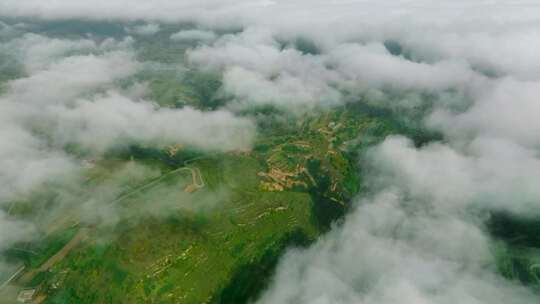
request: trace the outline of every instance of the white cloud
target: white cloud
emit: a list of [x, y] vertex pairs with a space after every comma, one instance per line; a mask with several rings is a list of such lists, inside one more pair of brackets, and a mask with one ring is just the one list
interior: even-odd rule
[[[487, 190], [514, 191], [520, 190], [508, 185], [502, 190], [484, 188], [502, 186], [507, 181], [502, 169], [490, 168], [494, 163], [484, 163], [474, 158], [467, 158], [443, 145], [437, 144], [417, 150], [404, 138], [389, 138], [369, 155], [374, 167], [370, 181], [380, 190], [371, 198], [366, 198], [358, 203], [353, 213], [348, 216], [343, 226], [335, 229], [309, 249], [290, 251], [282, 261], [271, 286], [263, 295], [258, 303], [378, 303], [465, 303], [534, 303], [537, 296], [531, 291], [495, 274], [495, 263], [489, 238], [478, 224], [475, 212], [471, 208], [476, 201], [470, 197], [480, 195]], [[514, 207], [505, 203], [499, 207]], [[531, 169], [531, 173], [537, 175], [537, 170]], [[482, 181], [483, 176], [491, 180]]]
[[[24, 241], [28, 241], [33, 239], [36, 232], [36, 228], [31, 223], [24, 221], [16, 220], [9, 217], [10, 216], [3, 211], [0, 211], [0, 226], [2, 229], [0, 232], [0, 250], [4, 250], [9, 248], [13, 245], [18, 242]], [[0, 264], [0, 270], [2, 270], [5, 266], [2, 261]]]
[[220, 39], [212, 46], [202, 46], [188, 52], [188, 58], [191, 63], [206, 68], [224, 71], [224, 92], [235, 96], [238, 102], [245, 105], [268, 103], [276, 104], [288, 108], [296, 108], [321, 104], [338, 104], [340, 99], [340, 93], [329, 84], [338, 78], [336, 72], [327, 70], [324, 65], [325, 57], [305, 56], [293, 48], [281, 49], [279, 43], [266, 31], [254, 29], [238, 35], [227, 35]]
[[22, 64], [28, 73], [33, 73], [45, 69], [49, 66], [63, 59], [67, 56], [80, 55], [86, 55], [94, 53], [101, 53], [114, 50], [124, 50], [130, 47], [132, 41], [127, 38], [122, 41], [117, 41], [111, 38], [103, 40], [101, 43], [97, 43], [93, 40], [87, 39], [78, 39], [74, 40], [53, 38], [31, 33], [26, 33], [20, 37], [7, 41], [0, 46], [0, 52], [9, 55]]
[[370, 88], [388, 86], [397, 89], [406, 90], [411, 89], [433, 91], [438, 91], [458, 87], [466, 87], [479, 78], [464, 62], [454, 61], [440, 61], [432, 64], [409, 61], [404, 58], [391, 55], [381, 43], [365, 45], [353, 44], [345, 44], [338, 47], [329, 54], [329, 63], [343, 75], [344, 81], [352, 81], [356, 85], [362, 85]]
[[[53, 103], [64, 104], [70, 101], [74, 98], [84, 93], [89, 93], [101, 87], [113, 85], [113, 81], [132, 75], [138, 69], [138, 64], [134, 59], [131, 53], [123, 51], [113, 51], [100, 56], [92, 55], [71, 56], [54, 63], [48, 68], [29, 75], [28, 77], [16, 79], [8, 83], [9, 95], [5, 98], [15, 101], [22, 101], [26, 104], [49, 104]], [[34, 111], [39, 108], [33, 108]]]
[[429, 124], [434, 127], [442, 130], [454, 137], [466, 134], [476, 134], [507, 139], [528, 147], [540, 147], [540, 139], [538, 135], [540, 131], [540, 123], [536, 116], [540, 111], [540, 105], [538, 98], [540, 91], [540, 78], [534, 81], [519, 81], [512, 78], [505, 78], [497, 81], [478, 96], [473, 106], [467, 111], [463, 113], [453, 113], [441, 108], [430, 117]]
[[236, 67], [225, 71], [223, 78], [223, 89], [225, 93], [231, 94], [236, 98], [236, 102], [244, 106], [248, 106], [252, 104], [274, 104], [289, 109], [304, 112], [310, 109], [315, 105], [332, 105], [339, 104], [340, 94], [337, 90], [330, 87], [323, 81], [317, 81], [310, 83], [306, 80], [286, 72], [282, 72], [276, 77], [272, 79], [266, 78], [255, 72]]
[[193, 29], [194, 30], [183, 30], [175, 33], [170, 36], [170, 39], [177, 41], [193, 41], [210, 42], [216, 39], [218, 37], [217, 36], [214, 32], [210, 31]]
[[0, 175], [0, 199], [7, 200], [30, 191], [49, 179], [74, 172], [78, 169], [77, 161], [63, 150], [66, 145], [75, 144], [90, 153], [98, 155], [116, 147], [138, 142], [161, 145], [176, 143], [190, 145], [203, 149], [225, 151], [249, 148], [254, 135], [254, 125], [247, 119], [237, 117], [227, 111], [202, 112], [189, 108], [179, 109], [159, 108], [150, 101], [132, 99], [119, 93], [118, 81], [134, 75], [141, 67], [134, 57], [129, 40], [119, 41], [106, 40], [98, 44], [89, 40], [60, 40], [29, 34], [9, 42], [2, 47], [12, 50], [22, 46], [27, 46], [18, 58], [26, 66], [27, 76], [6, 82], [6, 92], [0, 96], [0, 157], [0, 166], [4, 167]]
[[77, 143], [93, 151], [103, 152], [111, 148], [134, 142], [159, 145], [179, 143], [205, 149], [221, 151], [227, 151], [240, 149], [245, 150], [249, 149], [253, 138], [254, 127], [251, 121], [247, 119], [238, 118], [229, 112], [223, 111], [202, 112], [188, 107], [179, 109], [160, 108], [145, 100], [135, 101], [114, 92], [109, 92], [102, 96], [98, 96], [90, 100], [79, 99], [74, 102], [72, 107], [54, 107], [49, 109], [51, 116], [58, 120], [54, 130], [54, 137], [67, 143]]
[[430, 201], [432, 205], [442, 212], [462, 210], [472, 206], [489, 210], [501, 209], [529, 215], [536, 214], [540, 215], [540, 204], [537, 200], [540, 196], [540, 192], [534, 184], [540, 179], [540, 162], [534, 150], [528, 149], [509, 141], [484, 137], [478, 137], [463, 147], [453, 147], [447, 144], [435, 143], [419, 149], [415, 148], [410, 141], [403, 138], [389, 138], [374, 151], [372, 158], [386, 183], [405, 188], [414, 199]]
[[124, 51], [112, 51], [100, 56], [90, 54], [86, 55], [78, 55], [56, 60], [52, 63], [45, 63], [57, 54], [72, 49], [75, 44], [80, 51], [86, 46], [91, 50], [95, 46], [91, 43], [63, 42], [53, 39], [49, 45], [45, 37], [26, 36], [20, 40], [8, 44], [16, 47], [22, 43], [29, 46], [21, 57], [27, 64], [28, 76], [10, 81], [6, 85], [8, 92], [0, 97], [0, 124], [2, 132], [0, 143], [0, 164], [3, 168], [0, 178], [2, 185], [0, 189], [0, 199], [5, 200], [11, 199], [16, 195], [27, 193], [47, 180], [63, 174], [68, 174], [77, 168], [76, 162], [59, 147], [53, 147], [47, 138], [50, 126], [57, 123], [55, 115], [47, 116], [48, 109], [53, 106], [67, 106], [72, 99], [82, 94], [89, 93], [118, 79], [129, 76], [136, 71], [137, 64], [133, 60], [132, 55]]

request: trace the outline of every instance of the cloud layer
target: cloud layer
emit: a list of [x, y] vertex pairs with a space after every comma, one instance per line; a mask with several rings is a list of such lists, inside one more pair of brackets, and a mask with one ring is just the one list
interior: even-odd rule
[[[431, 1], [427, 0], [379, 1], [344, 0], [178, 1], [57, 1], [53, 2], [4, 0], [0, 5], [0, 14], [11, 17], [26, 16], [59, 19], [77, 18], [189, 22], [213, 32], [184, 31], [171, 35], [171, 39], [200, 41], [187, 55], [189, 65], [222, 73], [223, 79], [222, 93], [232, 99], [229, 110], [268, 103], [297, 112], [349, 102], [366, 102], [399, 111], [403, 116], [420, 108], [428, 110], [419, 122], [428, 130], [441, 132], [444, 140], [417, 148], [407, 138], [389, 137], [367, 155], [373, 175], [366, 178], [373, 193], [359, 200], [341, 228], [337, 227], [308, 250], [295, 250], [286, 255], [269, 290], [262, 295], [261, 303], [533, 303], [538, 301], [530, 291], [496, 274], [490, 239], [483, 226], [486, 213], [497, 209], [532, 216], [540, 216], [538, 182], [540, 178], [539, 135], [540, 51], [540, 5], [530, 0]], [[115, 46], [126, 42], [108, 42], [112, 47], [81, 40], [74, 42], [57, 41], [37, 50], [23, 53], [27, 76], [10, 82], [0, 102], [5, 142], [0, 147], [0, 152], [36, 168], [68, 168], [74, 162], [60, 150], [50, 148], [30, 131], [47, 124], [53, 144], [75, 142], [93, 151], [102, 151], [119, 140], [175, 140], [208, 148], [243, 148], [245, 135], [235, 137], [250, 123], [227, 112], [201, 113], [189, 108], [181, 110], [158, 109], [146, 100], [132, 100], [116, 90], [113, 83], [132, 74], [138, 67], [128, 47]], [[35, 180], [56, 173], [31, 169], [29, 175], [17, 173], [13, 165], [4, 178], [6, 182]], [[192, 132], [232, 138], [230, 147], [221, 142], [207, 143], [194, 136]], [[28, 105], [28, 111], [14, 111], [14, 102]], [[90, 54], [63, 55], [69, 49], [76, 53], [92, 48]], [[84, 75], [76, 72], [82, 69], [92, 72]], [[106, 135], [104, 129], [118, 130]], [[185, 122], [195, 116], [198, 122]]]
[[[496, 266], [492, 251], [494, 245], [481, 226], [482, 211], [501, 208], [524, 214], [538, 214], [538, 196], [533, 185], [538, 179], [538, 159], [523, 154], [519, 148], [498, 142], [474, 142], [471, 148], [477, 156], [467, 156], [445, 145], [437, 143], [418, 149], [408, 139], [401, 137], [390, 137], [369, 152], [367, 161], [371, 163], [373, 176], [369, 180], [373, 189], [378, 189], [373, 196], [360, 200], [354, 212], [348, 216], [343, 226], [326, 236], [310, 249], [302, 251], [296, 250], [289, 252], [282, 262], [272, 286], [263, 296], [259, 303], [455, 303], [535, 303], [538, 296], [515, 282], [507, 281], [496, 274]], [[523, 163], [513, 163], [510, 159], [521, 159]]]
[[[20, 70], [14, 77], [3, 83], [0, 96], [0, 201], [7, 211], [14, 200], [22, 200], [45, 183], [71, 176], [77, 181], [83, 157], [99, 158], [109, 150], [125, 148], [132, 144], [154, 145], [160, 147], [172, 144], [181, 144], [204, 150], [216, 151], [249, 150], [255, 132], [254, 125], [249, 119], [237, 117], [233, 113], [223, 110], [205, 112], [188, 107], [180, 109], [162, 108], [122, 83], [129, 83], [144, 66], [135, 59], [135, 53], [132, 47], [133, 39], [129, 38], [122, 40], [106, 39], [98, 42], [90, 39], [60, 39], [29, 33], [9, 38], [0, 46], [0, 56], [8, 61], [15, 62]], [[29, 240], [36, 231], [33, 223], [13, 219], [6, 211], [0, 211], [0, 224], [4, 233], [0, 234], [0, 250], [7, 248], [16, 241]], [[95, 209], [102, 208], [94, 204]]]

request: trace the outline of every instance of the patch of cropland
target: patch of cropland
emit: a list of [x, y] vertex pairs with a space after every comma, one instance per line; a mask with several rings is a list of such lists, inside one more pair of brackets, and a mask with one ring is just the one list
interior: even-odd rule
[[[167, 199], [179, 206], [178, 210], [171, 209], [167, 215], [146, 216], [133, 222], [125, 220], [115, 226], [113, 232], [115, 236], [113, 240], [100, 241], [99, 230], [90, 235], [88, 241], [59, 264], [51, 272], [51, 279], [43, 286], [45, 295], [49, 293], [51, 302], [68, 302], [91, 303], [112, 301], [125, 303], [158, 301], [192, 303], [205, 302], [223, 285], [239, 266], [260, 258], [261, 254], [274, 250], [292, 233], [302, 233], [307, 238], [314, 238], [316, 231], [309, 218], [309, 196], [295, 193], [258, 193], [256, 176], [257, 164], [255, 160], [245, 157], [231, 155], [219, 161], [211, 159], [197, 161], [190, 164], [201, 176], [204, 186], [179, 182], [178, 180], [165, 181], [166, 193], [160, 191], [159, 185], [127, 200], [127, 204], [144, 204], [149, 209]], [[205, 192], [218, 191], [222, 197], [217, 209], [205, 203]], [[183, 194], [170, 194], [172, 184], [192, 199], [182, 198]]]
[[[356, 112], [337, 109], [306, 116], [278, 124], [259, 139], [252, 152], [210, 154], [198, 153], [179, 146], [159, 150], [148, 148], [134, 148], [130, 153], [133, 160], [97, 162], [88, 172], [89, 180], [106, 180], [123, 166], [145, 162], [147, 166], [161, 164], [161, 174], [126, 187], [107, 203], [114, 212], [122, 212], [118, 223], [103, 216], [102, 221], [112, 221], [106, 228], [89, 226], [83, 223], [59, 226], [58, 231], [78, 237], [72, 248], [68, 247], [71, 241], [62, 236], [63, 243], [49, 242], [58, 251], [42, 248], [38, 258], [32, 256], [27, 263], [27, 269], [18, 282], [29, 288], [36, 288], [39, 296], [45, 298], [45, 303], [242, 303], [254, 297], [265, 285], [279, 257], [287, 246], [302, 246], [310, 243], [346, 210], [350, 199], [359, 190], [355, 156], [349, 152], [349, 145], [359, 144], [351, 141], [377, 124], [377, 119], [365, 117]], [[67, 251], [59, 257], [56, 252]]]

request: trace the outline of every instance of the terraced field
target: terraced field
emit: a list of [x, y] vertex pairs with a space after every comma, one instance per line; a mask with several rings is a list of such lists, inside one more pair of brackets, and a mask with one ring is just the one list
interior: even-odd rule
[[[304, 243], [314, 238], [318, 231], [312, 220], [310, 209], [311, 200], [308, 194], [291, 192], [258, 192], [259, 181], [256, 173], [261, 169], [256, 160], [243, 156], [232, 155], [218, 161], [214, 159], [202, 160], [196, 163], [205, 179], [208, 187], [190, 195], [194, 196], [188, 201], [178, 201], [179, 207], [164, 218], [157, 215], [144, 217], [142, 221], [128, 222], [115, 228], [116, 239], [108, 242], [99, 242], [99, 230], [94, 230], [88, 241], [47, 273], [47, 282], [42, 287], [43, 292], [53, 295], [46, 301], [53, 303], [93, 303], [116, 302], [130, 303], [137, 301], [149, 303], [162, 301], [180, 303], [201, 303], [229, 296], [243, 296], [238, 294], [228, 295], [222, 282], [228, 282], [238, 274], [239, 269], [253, 264], [265, 268], [260, 262], [266, 255], [275, 256], [290, 242]], [[180, 193], [170, 194], [170, 185], [157, 185], [138, 197], [124, 201], [132, 205], [151, 204], [156, 200], [181, 197]], [[205, 192], [212, 192], [221, 194], [220, 200], [209, 204], [205, 201]], [[168, 191], [168, 198], [163, 198], [162, 186]]]
[[[39, 297], [45, 298], [45, 303], [242, 303], [255, 296], [267, 282], [279, 257], [287, 247], [307, 245], [328, 228], [328, 224], [345, 211], [349, 201], [357, 190], [356, 163], [347, 150], [348, 142], [373, 124], [367, 119], [338, 110], [317, 116], [300, 118], [274, 134], [262, 134], [253, 151], [197, 155], [181, 148], [167, 149], [163, 152], [142, 150], [131, 155], [132, 161], [106, 160], [97, 162], [87, 173], [89, 192], [109, 191], [100, 184], [108, 184], [107, 180], [126, 180], [126, 184], [103, 206], [112, 216], [103, 218], [100, 224], [86, 225], [84, 219], [69, 219], [80, 223], [70, 230], [72, 236], [80, 227], [86, 230], [86, 238], [62, 258], [43, 268], [44, 263], [55, 254], [54, 250], [43, 252], [40, 263], [29, 264], [25, 279], [18, 282], [28, 288], [36, 288]], [[161, 169], [161, 173], [145, 170], [143, 175], [134, 169], [138, 166]], [[70, 240], [63, 237], [59, 243], [58, 250]], [[118, 173], [126, 171], [125, 177], [117, 177]]]

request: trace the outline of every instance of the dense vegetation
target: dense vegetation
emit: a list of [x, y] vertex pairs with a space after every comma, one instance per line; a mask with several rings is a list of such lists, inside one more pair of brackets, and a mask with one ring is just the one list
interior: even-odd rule
[[[130, 154], [136, 161], [153, 160], [165, 163], [170, 170], [184, 166], [188, 157], [195, 157], [194, 161], [188, 161], [189, 166], [199, 168], [207, 186], [188, 197], [180, 192], [177, 196], [179, 207], [161, 216], [143, 216], [134, 220], [125, 219], [116, 225], [112, 231], [93, 230], [85, 243], [49, 271], [48, 279], [40, 286], [42, 292], [50, 295], [48, 303], [100, 303], [167, 302], [190, 303], [214, 302], [225, 303], [242, 303], [255, 296], [266, 283], [279, 257], [289, 245], [300, 246], [309, 244], [336, 219], [344, 213], [351, 199], [358, 190], [358, 179], [354, 154], [346, 150], [346, 144], [371, 123], [342, 109], [302, 118], [275, 135], [266, 134], [259, 139], [253, 152], [214, 155], [187, 151], [171, 156], [160, 150], [134, 147]], [[122, 203], [133, 206], [152, 203], [164, 199], [158, 185]], [[290, 174], [286, 178], [273, 180], [264, 174], [273, 170]], [[209, 197], [217, 201], [199, 206], [202, 200]], [[99, 241], [100, 233], [107, 233], [112, 239]], [[264, 188], [273, 182], [277, 189]], [[334, 127], [341, 122], [345, 126], [341, 129]], [[299, 170], [297, 166], [305, 166], [305, 171]]]

